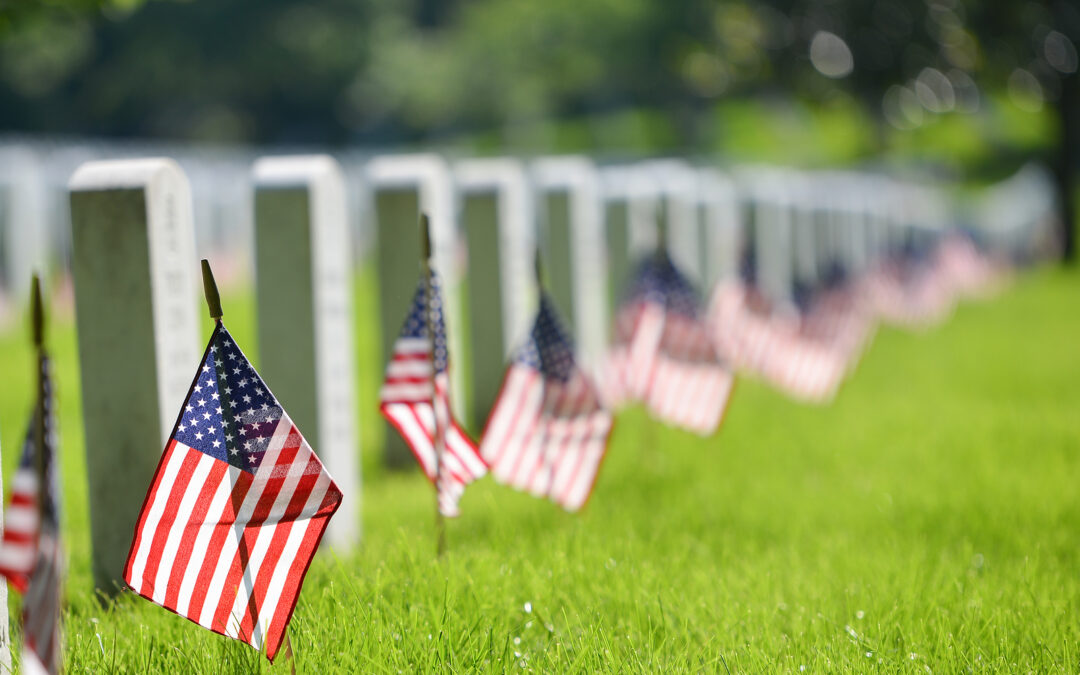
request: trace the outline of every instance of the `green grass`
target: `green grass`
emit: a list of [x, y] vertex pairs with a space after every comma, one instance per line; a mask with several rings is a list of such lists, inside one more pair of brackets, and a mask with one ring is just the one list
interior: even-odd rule
[[[320, 557], [312, 567], [290, 630], [299, 672], [622, 672], [929, 671], [1019, 672], [1080, 669], [1080, 560], [1076, 551], [1080, 537], [1080, 276], [1046, 270], [1027, 277], [995, 301], [963, 305], [952, 321], [922, 336], [883, 329], [836, 401], [827, 407], [800, 406], [754, 382], [740, 382], [723, 431], [707, 440], [657, 426], [634, 409], [619, 417], [611, 450], [590, 505], [577, 516], [483, 480], [465, 495], [462, 518], [449, 524], [450, 555], [434, 559], [433, 494], [419, 475], [383, 473], [376, 461], [371, 331], [361, 331], [362, 400], [365, 447], [364, 544], [351, 558]], [[52, 339], [58, 365], [64, 441], [65, 534], [70, 553], [65, 657], [67, 672], [278, 672], [249, 648], [214, 635], [139, 598], [124, 597], [104, 608], [91, 591], [75, 343], [70, 321], [60, 320]], [[29, 401], [29, 351], [21, 332], [0, 338], [0, 400], [5, 474], [9, 476]], [[251, 340], [250, 311], [241, 295], [226, 309], [232, 330], [243, 345]], [[361, 282], [360, 307], [371, 300]]]

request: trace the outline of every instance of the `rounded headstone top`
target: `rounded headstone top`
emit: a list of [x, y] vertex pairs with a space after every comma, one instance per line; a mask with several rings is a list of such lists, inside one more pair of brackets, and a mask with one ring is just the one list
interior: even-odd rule
[[68, 186], [71, 191], [90, 191], [106, 189], [131, 188], [147, 188], [157, 185], [171, 183], [187, 184], [187, 178], [180, 166], [172, 158], [151, 158], [88, 161], [79, 166], [69, 180]]
[[252, 171], [255, 182], [262, 186], [280, 186], [311, 185], [318, 183], [334, 182], [340, 184], [344, 183], [343, 172], [338, 162], [331, 156], [324, 154], [310, 155], [278, 156], [261, 157], [255, 161]]
[[459, 160], [455, 163], [453, 168], [457, 186], [461, 189], [467, 191], [506, 190], [513, 189], [517, 187], [527, 187], [527, 178], [523, 164], [517, 159], [506, 157], [494, 157]]
[[533, 176], [538, 185], [544, 189], [564, 189], [568, 187], [581, 187], [598, 188], [598, 179], [596, 166], [591, 159], [583, 155], [541, 157], [533, 161], [531, 167]]
[[440, 155], [432, 153], [385, 155], [373, 158], [368, 164], [366, 168], [369, 179], [374, 184], [382, 187], [420, 185], [449, 180], [450, 171], [446, 162]]

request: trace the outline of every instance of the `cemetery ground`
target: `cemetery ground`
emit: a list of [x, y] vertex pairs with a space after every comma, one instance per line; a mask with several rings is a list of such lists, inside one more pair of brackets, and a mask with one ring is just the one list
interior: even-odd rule
[[[470, 488], [462, 503], [463, 517], [448, 524], [449, 555], [435, 559], [432, 491], [418, 472], [386, 473], [372, 451], [382, 430], [376, 416], [375, 326], [359, 324], [361, 433], [364, 441], [363, 547], [349, 556], [320, 555], [311, 569], [290, 629], [298, 672], [657, 672], [823, 672], [837, 670], [924, 672], [1075, 671], [1080, 661], [1080, 490], [1080, 320], [1076, 300], [1080, 274], [1047, 269], [1022, 278], [994, 301], [962, 305], [951, 321], [920, 335], [882, 327], [856, 372], [830, 406], [799, 405], [753, 381], [741, 380], [720, 434], [707, 441], [651, 423], [639, 409], [621, 414], [595, 493], [582, 515], [573, 515], [485, 480]], [[63, 440], [63, 525], [71, 560], [67, 594], [65, 664], [68, 672], [287, 672], [288, 665], [269, 666], [260, 655], [129, 594], [104, 608], [91, 590], [87, 502], [73, 321], [56, 317], [50, 339], [56, 358]], [[0, 414], [5, 484], [10, 480], [31, 399], [31, 351], [21, 325], [0, 336]], [[229, 296], [225, 321], [257, 365], [250, 293]], [[372, 285], [364, 278], [357, 283], [359, 317], [373, 301]], [[17, 626], [17, 598], [8, 603]]]

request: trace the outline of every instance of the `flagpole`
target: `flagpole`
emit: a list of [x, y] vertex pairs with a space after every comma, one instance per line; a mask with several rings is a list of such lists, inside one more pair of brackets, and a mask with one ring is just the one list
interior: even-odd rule
[[44, 452], [46, 428], [45, 411], [45, 382], [44, 371], [45, 363], [44, 340], [44, 312], [39, 275], [35, 273], [32, 278], [31, 295], [31, 327], [37, 365], [37, 398], [35, 409], [34, 429], [35, 465], [39, 483], [38, 492], [38, 510], [42, 523], [47, 515], [49, 500], [44, 498], [45, 491], [50, 488], [46, 477], [47, 469]]
[[431, 343], [429, 355], [431, 367], [431, 403], [434, 422], [433, 445], [435, 460], [435, 499], [436, 513], [435, 519], [437, 538], [437, 556], [442, 557], [446, 551], [445, 519], [440, 506], [440, 492], [442, 488], [443, 455], [444, 451], [444, 434], [440, 434], [436, 389], [435, 322], [431, 310], [435, 291], [432, 283], [431, 266], [431, 257], [432, 253], [429, 218], [426, 213], [421, 213], [419, 222], [421, 243], [420, 252], [421, 271], [425, 286], [424, 312], [426, 332]]
[[[542, 256], [540, 247], [537, 246], [535, 250], [534, 263], [534, 270], [538, 296], [538, 301], [542, 304], [544, 293]], [[548, 443], [542, 445], [543, 458], [547, 469], [548, 478], [547, 489], [547, 498], [552, 499], [552, 492], [554, 473], [554, 465], [549, 461]], [[542, 405], [547, 407], [547, 382], [545, 378], [540, 377], [543, 389]], [[541, 310], [538, 304], [538, 312]]]
[[[220, 295], [208, 259], [201, 259], [202, 278], [204, 294], [210, 316], [218, 327], [222, 324], [223, 311], [221, 306]], [[295, 660], [287, 625], [283, 632], [283, 643], [284, 655], [290, 666], [292, 675], [296, 673]], [[246, 570], [249, 564], [250, 554], [242, 533], [237, 539], [238, 556], [240, 560], [242, 570]], [[239, 512], [242, 502], [234, 489], [230, 495], [234, 512]], [[258, 617], [258, 611], [253, 592], [249, 597], [249, 609], [253, 617]], [[223, 406], [228, 404], [223, 401]]]

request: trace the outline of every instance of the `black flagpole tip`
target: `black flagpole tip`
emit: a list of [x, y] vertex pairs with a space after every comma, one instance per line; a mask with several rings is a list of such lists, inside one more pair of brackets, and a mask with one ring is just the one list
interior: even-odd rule
[[425, 213], [421, 213], [419, 219], [421, 247], [420, 253], [423, 261], [428, 261], [431, 257], [431, 241], [429, 216]]
[[204, 293], [211, 318], [215, 320], [220, 320], [223, 316], [218, 289], [209, 263], [207, 259], [202, 259], [201, 264]]
[[32, 336], [34, 345], [38, 347], [42, 346], [44, 339], [44, 310], [42, 298], [40, 278], [38, 274], [34, 273], [32, 277], [31, 294], [31, 320]]

